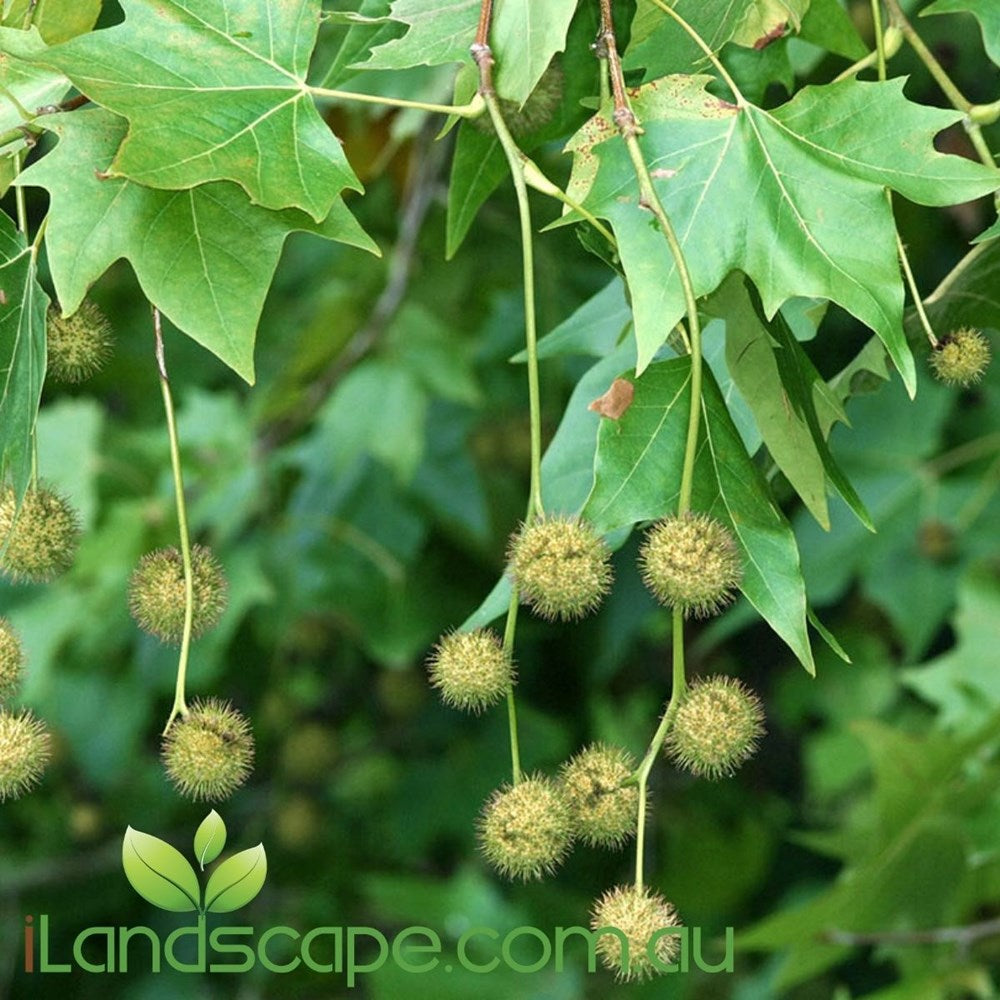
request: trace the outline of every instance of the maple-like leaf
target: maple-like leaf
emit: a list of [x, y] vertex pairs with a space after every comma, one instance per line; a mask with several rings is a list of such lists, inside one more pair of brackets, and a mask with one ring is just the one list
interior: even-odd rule
[[55, 149], [23, 173], [16, 183], [48, 189], [51, 199], [45, 242], [55, 291], [65, 315], [76, 310], [90, 286], [117, 258], [128, 258], [145, 294], [173, 323], [249, 381], [253, 381], [253, 348], [258, 320], [286, 236], [301, 229], [378, 253], [339, 197], [327, 218], [319, 224], [295, 208], [276, 212], [252, 205], [240, 186], [220, 181], [180, 191], [156, 190], [125, 179], [104, 177], [100, 170], [120, 143], [127, 127], [124, 120], [103, 109], [45, 116], [40, 122], [60, 138]]
[[[577, 7], [577, 0], [496, 0], [490, 38], [497, 65], [496, 86], [500, 96], [522, 103], [526, 101], [555, 54], [565, 49], [567, 31]], [[470, 46], [474, 40], [481, 6], [480, 0], [459, 0], [443, 5], [433, 0], [394, 0], [391, 11], [391, 18], [408, 26], [406, 34], [374, 49], [369, 60], [361, 65], [366, 69], [400, 69], [420, 65], [439, 65], [470, 60]]]
[[64, 72], [90, 100], [129, 119], [128, 138], [101, 169], [155, 188], [182, 189], [219, 179], [240, 183], [254, 202], [270, 209], [301, 208], [318, 221], [324, 219], [343, 188], [362, 189], [338, 141], [318, 113], [304, 80], [319, 26], [320, 0], [247, 0], [162, 0], [156, 4], [137, 0], [121, 0], [127, 19], [114, 27], [84, 35], [52, 48], [40, 58]]
[[[864, 84], [853, 80], [802, 89], [790, 102], [773, 111], [723, 101], [705, 92], [706, 77], [673, 76], [654, 81], [638, 90], [633, 103], [645, 133], [638, 140], [655, 186], [681, 242], [697, 296], [712, 292], [732, 270], [742, 270], [757, 285], [768, 319], [792, 295], [820, 297], [834, 301], [872, 328], [885, 344], [911, 393], [915, 390], [915, 368], [902, 328], [904, 294], [897, 257], [895, 223], [883, 189], [889, 187], [921, 205], [946, 205], [970, 200], [1000, 188], [1000, 174], [963, 158], [936, 153], [932, 136], [961, 117], [958, 113], [915, 105], [902, 95], [903, 80]], [[674, 260], [650, 213], [640, 203], [634, 166], [611, 120], [608, 105], [576, 134], [567, 147], [575, 155], [569, 194], [613, 225], [635, 312], [639, 371], [647, 365], [685, 311]]]

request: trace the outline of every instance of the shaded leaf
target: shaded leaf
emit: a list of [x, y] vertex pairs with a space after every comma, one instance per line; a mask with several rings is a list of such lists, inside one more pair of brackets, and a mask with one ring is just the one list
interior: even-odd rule
[[[768, 318], [793, 295], [824, 297], [838, 303], [880, 335], [911, 393], [915, 387], [915, 368], [902, 328], [903, 290], [897, 259], [895, 225], [882, 189], [888, 185], [919, 204], [944, 204], [968, 200], [997, 188], [1000, 176], [982, 165], [934, 151], [932, 135], [956, 120], [957, 114], [914, 105], [903, 97], [901, 79], [882, 83], [844, 82], [806, 89], [775, 111], [726, 104], [704, 92], [705, 78], [670, 77], [642, 87], [633, 102], [645, 133], [638, 139], [658, 193], [681, 240], [697, 296], [713, 291], [731, 270], [742, 268], [758, 287]], [[575, 154], [570, 194], [614, 226], [635, 312], [639, 370], [643, 370], [685, 310], [683, 296], [669, 247], [640, 203], [633, 166], [607, 110], [590, 120], [566, 147]]]
[[32, 439], [45, 375], [46, 361], [45, 333], [48, 298], [37, 280], [35, 255], [7, 215], [0, 212], [0, 479], [9, 480], [20, 497], [27, 488], [31, 478], [32, 460]]
[[140, 896], [160, 908], [173, 912], [187, 912], [199, 909], [200, 889], [196, 874], [188, 861], [171, 845], [153, 836], [134, 829], [129, 825], [123, 838], [122, 859], [124, 871], [131, 885]]
[[992, 0], [937, 0], [919, 12], [921, 16], [955, 13], [970, 13], [976, 18], [980, 25], [986, 51], [995, 64], [1000, 66], [1000, 7]]
[[[566, 32], [577, 8], [577, 0], [496, 0], [490, 39], [497, 65], [495, 82], [499, 95], [520, 104], [526, 101], [555, 54], [566, 49]], [[377, 47], [363, 66], [367, 69], [399, 69], [419, 65], [435, 65], [471, 61], [469, 49], [474, 40], [481, 5], [479, 0], [457, 0], [444, 6], [434, 0], [394, 0], [390, 17], [409, 26], [404, 36]]]
[[[70, 89], [70, 82], [62, 73], [34, 63], [34, 59], [46, 49], [36, 27], [26, 32], [3, 26], [0, 30], [0, 131], [8, 131], [27, 122], [25, 114], [32, 115], [42, 106], [58, 103]], [[4, 145], [4, 153], [9, 152], [12, 147]], [[24, 148], [22, 143], [13, 149]]]
[[220, 815], [213, 809], [200, 824], [195, 834], [194, 841], [194, 852], [202, 870], [219, 856], [225, 846], [227, 835], [226, 827]]
[[103, 165], [112, 176], [129, 178], [147, 186], [166, 189], [189, 188], [209, 181], [228, 180], [242, 185], [253, 202], [272, 209], [301, 208], [318, 221], [326, 217], [344, 188], [361, 189], [341, 146], [319, 114], [304, 84], [319, 25], [320, 0], [238, 3], [228, 0], [164, 0], [155, 4], [122, 0], [126, 20], [119, 25], [74, 39], [50, 50], [44, 59], [64, 72], [91, 100], [129, 119], [129, 132], [113, 160]]
[[225, 913], [236, 910], [253, 900], [260, 891], [266, 878], [267, 869], [266, 854], [261, 843], [255, 847], [242, 851], [221, 863], [210, 876], [205, 893], [205, 912]]
[[291, 231], [302, 230], [377, 252], [341, 201], [337, 200], [328, 218], [318, 225], [307, 214], [291, 209], [278, 213], [252, 206], [240, 187], [222, 181], [183, 191], [160, 191], [117, 178], [102, 179], [97, 171], [106, 163], [123, 136], [125, 121], [100, 109], [44, 117], [43, 125], [61, 138], [55, 149], [23, 173], [16, 183], [47, 188], [52, 201], [45, 241], [57, 297], [65, 315], [76, 310], [90, 286], [115, 260], [124, 257], [132, 264], [144, 293], [171, 321], [250, 382], [254, 381], [253, 348], [258, 320], [285, 239]]

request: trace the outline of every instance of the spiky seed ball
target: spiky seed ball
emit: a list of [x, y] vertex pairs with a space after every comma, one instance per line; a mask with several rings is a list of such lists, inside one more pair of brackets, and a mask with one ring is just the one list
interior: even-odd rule
[[603, 540], [587, 522], [572, 517], [546, 516], [522, 527], [511, 539], [508, 553], [510, 574], [520, 593], [520, 599], [541, 617], [550, 620], [569, 620], [581, 618], [596, 609], [610, 588], [613, 576], [610, 564], [610, 553]]
[[952, 386], [967, 387], [979, 381], [990, 363], [991, 353], [989, 343], [985, 336], [978, 330], [969, 328], [961, 328], [945, 336], [930, 353], [929, 360], [933, 373], [938, 380]]
[[730, 776], [755, 753], [765, 731], [763, 707], [757, 695], [737, 679], [725, 676], [716, 676], [694, 683], [682, 701], [665, 745], [669, 757], [679, 766], [698, 776], [713, 780]]
[[640, 568], [646, 585], [660, 603], [670, 608], [679, 608], [686, 617], [706, 617], [717, 613], [731, 601], [742, 578], [742, 566], [739, 550], [729, 530], [715, 519], [700, 512], [669, 516], [654, 524], [648, 532], [640, 550]]
[[0, 704], [11, 698], [17, 691], [20, 685], [23, 673], [24, 661], [24, 654], [19, 637], [10, 622], [5, 618], [0, 617]]
[[216, 698], [210, 698], [193, 704], [188, 714], [175, 720], [163, 738], [162, 758], [168, 776], [180, 794], [195, 800], [217, 801], [227, 798], [244, 783], [251, 773], [254, 755], [254, 742], [249, 724], [243, 715], [228, 703]]
[[45, 724], [33, 716], [30, 711], [24, 710], [16, 714], [6, 710], [0, 710], [0, 803], [9, 798], [16, 799], [32, 789], [41, 779], [51, 754], [51, 740]]
[[569, 806], [561, 788], [545, 775], [535, 774], [514, 785], [505, 785], [495, 791], [484, 807], [478, 822], [478, 836], [480, 848], [488, 863], [504, 877], [526, 881], [552, 874], [568, 853], [572, 840], [572, 821]]
[[[652, 936], [663, 929], [681, 926], [676, 910], [663, 896], [646, 887], [639, 889], [634, 884], [611, 888], [596, 902], [592, 913], [591, 928], [595, 931], [604, 927], [615, 927], [622, 934], [602, 933], [595, 948], [606, 968], [614, 972], [618, 980], [644, 980], [662, 972], [651, 959], [648, 951]], [[652, 949], [656, 960], [664, 965], [672, 964], [679, 953], [679, 940], [676, 935], [661, 934]], [[627, 956], [624, 951], [622, 937], [627, 944]]]
[[47, 315], [47, 335], [48, 372], [59, 381], [77, 383], [85, 380], [98, 372], [110, 356], [112, 348], [111, 325], [101, 309], [89, 300], [84, 300], [75, 313], [67, 317], [62, 317], [58, 308], [50, 305]]
[[445, 704], [458, 709], [478, 713], [500, 701], [513, 683], [513, 667], [498, 635], [490, 629], [478, 629], [470, 632], [454, 632], [442, 637], [430, 657], [428, 668], [431, 685], [438, 689]]
[[638, 790], [635, 786], [622, 787], [622, 783], [632, 774], [635, 764], [628, 752], [621, 748], [596, 743], [584, 749], [563, 765], [560, 778], [570, 808], [575, 835], [591, 846], [619, 847], [635, 832], [637, 816]]
[[[185, 589], [182, 554], [176, 547], [169, 547], [156, 550], [143, 556], [131, 577], [129, 585], [129, 605], [132, 616], [141, 628], [165, 642], [176, 644], [182, 640], [185, 614]], [[221, 567], [209, 548], [195, 544], [191, 551], [194, 599], [191, 637], [196, 638], [217, 624], [227, 604], [227, 583]]]
[[[523, 106], [512, 100], [501, 98], [499, 102], [502, 117], [513, 137], [519, 138], [542, 129], [554, 119], [564, 93], [564, 72], [558, 61], [553, 61], [545, 72]], [[495, 130], [491, 117], [486, 112], [474, 118], [468, 119], [473, 127], [484, 133], [493, 134]]]
[[7, 486], [0, 497], [0, 570], [15, 583], [37, 583], [50, 581], [64, 572], [73, 564], [79, 542], [80, 530], [77, 514], [68, 501], [55, 491], [41, 487], [28, 490], [18, 511], [15, 491]]

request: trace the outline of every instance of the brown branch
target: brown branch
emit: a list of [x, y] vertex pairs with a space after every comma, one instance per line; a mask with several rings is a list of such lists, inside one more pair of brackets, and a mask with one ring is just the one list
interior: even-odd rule
[[623, 137], [643, 134], [628, 100], [621, 61], [618, 51], [612, 12], [612, 0], [600, 0], [600, 27], [595, 49], [600, 58], [607, 60], [614, 104], [613, 119]]
[[485, 97], [494, 93], [492, 70], [495, 62], [489, 42], [489, 36], [492, 23], [493, 5], [493, 0], [481, 0], [480, 16], [475, 40], [470, 49], [473, 58], [479, 70], [479, 93]]
[[827, 943], [846, 946], [862, 946], [888, 944], [898, 944], [902, 945], [921, 944], [956, 943], [965, 947], [983, 938], [1000, 935], [1000, 918], [994, 918], [989, 920], [963, 926], [945, 927], [917, 930], [854, 932], [832, 929], [824, 932], [820, 937]]

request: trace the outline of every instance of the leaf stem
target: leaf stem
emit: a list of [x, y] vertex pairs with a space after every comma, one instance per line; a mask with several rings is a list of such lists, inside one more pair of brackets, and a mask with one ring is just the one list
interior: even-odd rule
[[192, 562], [179, 442], [174, 407], [165, 360], [160, 311], [153, 306], [153, 318], [155, 341], [155, 353], [167, 423], [183, 569], [185, 590], [185, 612], [177, 672], [174, 702], [164, 730], [166, 735], [177, 715], [186, 716], [189, 712], [185, 697], [186, 677], [192, 633], [194, 597]]
[[477, 94], [469, 103], [462, 105], [446, 105], [389, 97], [310, 86], [306, 89], [314, 96], [337, 100], [353, 101], [397, 108], [414, 109], [466, 118], [475, 118], [483, 113], [485, 106], [481, 96]]
[[[519, 744], [516, 705], [513, 680], [506, 694], [512, 774], [512, 784], [517, 785], [523, 778], [520, 762]], [[512, 588], [511, 599], [508, 609], [503, 642], [503, 649], [508, 658], [512, 660], [519, 608], [519, 596], [516, 584]]]
[[[921, 296], [915, 280], [906, 249], [898, 230], [896, 230], [896, 237], [899, 259], [920, 321], [926, 335], [932, 347], [937, 347], [939, 342], [935, 334], [925, 310]], [[891, 212], [893, 202], [891, 190], [886, 189], [886, 195]]]
[[538, 192], [558, 200], [578, 214], [608, 241], [610, 246], [617, 247], [617, 243], [611, 231], [587, 209], [572, 198], [547, 177], [530, 158], [521, 153], [522, 167], [527, 185]]
[[483, 95], [493, 124], [509, 164], [517, 198], [519, 215], [524, 289], [524, 307], [529, 393], [531, 462], [529, 519], [544, 513], [541, 491], [541, 421], [537, 342], [537, 326], [534, 279], [533, 234], [528, 193], [522, 154], [506, 126], [495, 94], [490, 92]]
[[871, 6], [876, 46], [876, 62], [879, 81], [884, 82], [887, 77], [886, 53], [883, 29], [882, 0], [871, 0]]
[[[676, 22], [692, 39], [702, 50], [730, 89], [739, 105], [743, 106], [749, 103], [739, 89], [717, 55], [692, 26], [675, 10], [661, 0], [652, 0], [655, 6], [659, 8]], [[612, 73], [612, 84], [614, 80], [614, 73]]]
[[[26, 197], [24, 188], [18, 184], [15, 188], [15, 201], [18, 231], [27, 239], [28, 227], [26, 208]], [[22, 150], [15, 154], [15, 178], [21, 172], [26, 151]]]
[[965, 127], [970, 139], [981, 161], [986, 165], [996, 169], [997, 163], [984, 138], [980, 126], [971, 114], [974, 106], [962, 93], [920, 36], [902, 9], [898, 0], [886, 0], [892, 22], [899, 28], [907, 42], [938, 84], [942, 91], [954, 107], [966, 115]]

